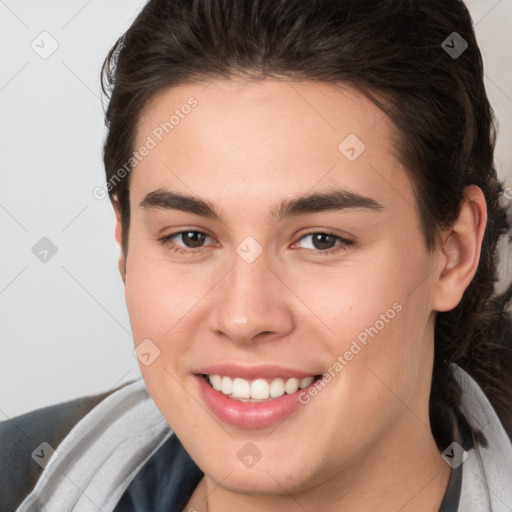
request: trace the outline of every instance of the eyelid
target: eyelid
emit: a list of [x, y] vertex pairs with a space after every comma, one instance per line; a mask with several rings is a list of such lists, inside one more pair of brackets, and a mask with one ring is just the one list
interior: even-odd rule
[[[171, 244], [170, 240], [176, 237], [185, 233], [198, 233], [210, 238], [213, 239], [215, 238], [207, 232], [201, 229], [186, 228], [168, 234], [157, 237], [157, 241], [160, 245]], [[192, 252], [190, 253], [204, 251], [205, 247], [196, 248], [196, 249], [186, 247], [186, 246], [177, 245], [178, 248]]]
[[313, 236], [317, 234], [322, 234], [336, 239], [339, 243], [333, 247], [328, 249], [320, 250], [322, 249], [303, 249], [303, 251], [310, 255], [327, 255], [337, 253], [341, 251], [345, 250], [350, 246], [354, 245], [354, 240], [338, 234], [328, 229], [318, 229], [316, 228], [306, 233], [300, 235], [297, 240], [293, 245], [295, 245], [305, 238], [309, 236]]
[[[339, 251], [346, 250], [348, 246], [354, 245], [355, 241], [351, 239], [333, 232], [333, 229], [323, 228], [312, 228], [308, 232], [301, 234], [293, 244], [294, 246], [304, 238], [318, 234], [323, 234], [335, 238], [339, 243], [332, 248], [323, 250], [319, 249], [301, 249], [308, 254], [321, 255], [328, 255]], [[205, 246], [197, 248], [190, 248], [170, 242], [171, 239], [185, 233], [197, 233], [213, 239], [215, 238], [207, 232], [201, 229], [186, 228], [157, 238], [157, 242], [161, 245], [172, 244], [170, 247], [175, 252], [180, 252], [183, 254], [197, 254], [206, 252], [208, 250]]]

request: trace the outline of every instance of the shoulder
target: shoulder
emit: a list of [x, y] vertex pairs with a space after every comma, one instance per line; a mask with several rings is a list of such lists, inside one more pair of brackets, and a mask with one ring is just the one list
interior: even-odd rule
[[45, 463], [50, 455], [46, 452], [51, 451], [47, 444], [54, 450], [74, 426], [80, 420], [103, 400], [127, 383], [104, 393], [82, 397], [35, 410], [4, 421], [0, 423], [0, 510], [15, 510], [35, 485], [43, 470]]

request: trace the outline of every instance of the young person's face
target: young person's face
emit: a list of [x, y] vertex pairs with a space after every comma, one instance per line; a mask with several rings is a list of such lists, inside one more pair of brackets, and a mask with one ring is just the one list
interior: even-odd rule
[[[428, 407], [433, 351], [432, 281], [440, 274], [434, 256], [428, 253], [422, 236], [412, 184], [393, 153], [393, 126], [377, 107], [356, 90], [319, 83], [289, 83], [271, 80], [255, 83], [218, 80], [209, 84], [178, 85], [155, 98], [140, 118], [136, 147], [152, 146], [131, 173], [129, 247], [126, 265], [126, 296], [135, 345], [145, 343], [142, 374], [152, 398], [193, 459], [223, 489], [248, 493], [286, 494], [309, 489], [343, 475], [347, 485], [365, 472], [369, 479], [377, 460], [387, 460], [390, 467], [411, 456], [411, 446], [416, 446], [418, 468], [424, 463], [420, 454], [426, 438], [430, 438]], [[267, 381], [329, 374], [328, 380], [262, 403], [233, 400], [207, 385], [204, 374]], [[320, 201], [296, 214], [279, 216], [279, 205], [311, 195], [337, 191], [367, 199], [341, 202], [337, 207]], [[181, 194], [207, 203], [219, 218], [185, 210], [193, 203], [184, 201], [174, 209], [165, 193]], [[156, 129], [178, 110], [171, 130]], [[192, 96], [198, 102], [193, 108], [182, 108]], [[253, 386], [268, 394], [265, 383], [260, 382]], [[150, 200], [154, 191], [162, 192], [158, 202]], [[162, 244], [158, 239], [177, 234]], [[240, 380], [242, 394], [248, 384]], [[278, 381], [272, 389], [282, 392]]]

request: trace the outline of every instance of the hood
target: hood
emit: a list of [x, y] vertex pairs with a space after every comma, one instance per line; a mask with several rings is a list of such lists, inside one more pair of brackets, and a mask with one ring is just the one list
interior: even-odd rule
[[468, 422], [479, 435], [473, 436], [472, 448], [460, 455], [462, 464], [462, 482], [459, 508], [459, 512], [510, 512], [512, 508], [512, 443], [490, 402], [476, 381], [466, 372], [456, 365], [452, 365], [452, 370], [462, 389], [461, 412]]
[[[16, 512], [31, 512], [37, 510], [90, 511], [91, 501], [103, 512], [112, 512], [127, 488], [144, 465], [173, 433], [149, 395], [143, 380], [139, 378], [117, 390], [100, 403], [75, 425], [54, 452], [32, 492], [23, 501]], [[462, 468], [461, 491], [458, 512], [508, 512], [512, 511], [512, 444], [489, 401], [475, 380], [466, 372], [456, 365], [451, 365], [452, 370], [463, 390], [461, 411], [468, 423], [480, 434], [474, 435], [459, 431], [454, 433], [453, 443], [443, 453], [443, 458], [453, 466]]]

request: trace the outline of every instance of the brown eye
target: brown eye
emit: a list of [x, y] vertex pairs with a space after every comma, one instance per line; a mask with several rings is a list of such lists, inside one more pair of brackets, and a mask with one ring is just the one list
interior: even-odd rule
[[309, 253], [328, 254], [340, 251], [346, 249], [348, 246], [353, 245], [354, 242], [339, 236], [332, 233], [324, 232], [318, 232], [308, 233], [299, 239], [302, 240], [309, 238], [311, 239], [310, 247], [302, 247]]
[[194, 248], [200, 247], [204, 241], [207, 235], [203, 233], [196, 231], [184, 231], [180, 233], [181, 239], [187, 247]]
[[333, 236], [326, 233], [316, 233], [312, 235], [312, 243], [316, 249], [323, 250], [330, 249], [335, 246], [336, 242], [336, 237]]
[[203, 252], [208, 249], [203, 245], [206, 238], [211, 238], [207, 234], [200, 231], [192, 230], [186, 230], [170, 234], [162, 237], [157, 240], [160, 245], [164, 245], [176, 252], [182, 254], [191, 254], [199, 252]]

